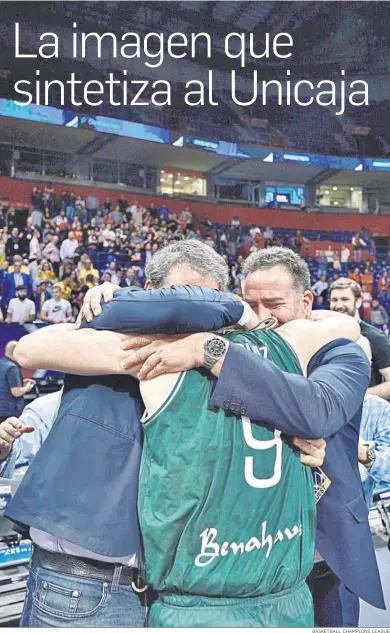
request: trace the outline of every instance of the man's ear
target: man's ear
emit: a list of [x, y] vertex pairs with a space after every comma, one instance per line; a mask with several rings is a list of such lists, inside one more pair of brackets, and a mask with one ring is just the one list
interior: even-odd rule
[[153, 288], [152, 284], [150, 280], [147, 280], [145, 284], [144, 289], [149, 290], [151, 290]]
[[356, 309], [359, 310], [362, 305], [362, 297], [361, 297], [357, 299], [356, 304]]
[[310, 290], [306, 290], [303, 295], [303, 299], [304, 309], [305, 318], [309, 318], [311, 314], [312, 310], [313, 302], [313, 295]]

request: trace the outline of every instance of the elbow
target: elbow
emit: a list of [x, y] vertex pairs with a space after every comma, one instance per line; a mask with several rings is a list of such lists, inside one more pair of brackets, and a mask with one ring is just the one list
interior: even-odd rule
[[18, 343], [14, 350], [13, 355], [14, 360], [22, 367], [28, 369], [35, 369], [34, 365], [32, 364], [32, 360], [29, 356], [28, 351], [28, 346], [24, 340], [29, 337], [23, 337]]

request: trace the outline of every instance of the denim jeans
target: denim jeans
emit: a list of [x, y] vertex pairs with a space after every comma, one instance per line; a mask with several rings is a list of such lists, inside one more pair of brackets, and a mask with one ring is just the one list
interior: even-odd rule
[[131, 587], [119, 584], [120, 566], [114, 574], [114, 578], [111, 582], [107, 582], [51, 571], [31, 564], [27, 585], [27, 592], [23, 611], [20, 626], [33, 627], [145, 627], [147, 611], [146, 602], [146, 593], [135, 593]]

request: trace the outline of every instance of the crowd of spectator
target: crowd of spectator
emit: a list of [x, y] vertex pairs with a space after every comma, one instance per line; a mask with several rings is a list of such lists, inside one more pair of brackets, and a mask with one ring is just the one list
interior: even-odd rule
[[[10, 323], [27, 323], [37, 319], [53, 323], [69, 321], [77, 317], [84, 297], [89, 288], [104, 281], [110, 281], [122, 287], [143, 285], [145, 267], [156, 250], [173, 240], [188, 239], [201, 239], [201, 232], [193, 230], [192, 215], [188, 206], [179, 214], [171, 214], [165, 204], [156, 209], [153, 203], [146, 209], [136, 199], [130, 203], [123, 195], [115, 201], [108, 198], [101, 202], [96, 195], [85, 199], [66, 190], [57, 198], [52, 187], [48, 186], [42, 190], [34, 186], [31, 196], [31, 210], [22, 223], [17, 219], [14, 209], [0, 208], [0, 280], [1, 310], [0, 319]], [[214, 245], [212, 238], [204, 230], [205, 238]]]
[[[209, 221], [200, 222], [195, 228], [190, 208], [186, 205], [179, 214], [173, 214], [163, 202], [158, 208], [153, 202], [145, 209], [136, 198], [130, 201], [123, 195], [115, 200], [108, 198], [101, 200], [94, 194], [85, 198], [67, 190], [57, 196], [51, 185], [41, 188], [34, 187], [31, 194], [31, 207], [22, 221], [13, 208], [0, 207], [0, 286], [1, 304], [0, 319], [10, 323], [28, 323], [38, 319], [50, 323], [66, 322], [76, 319], [86, 293], [90, 288], [104, 281], [109, 281], [123, 287], [135, 286], [142, 287], [145, 281], [145, 268], [156, 250], [173, 240], [200, 239], [221, 253], [229, 265], [232, 291], [241, 295], [242, 267], [244, 260], [243, 243], [249, 239], [250, 251], [275, 245], [289, 248], [308, 259], [310, 242], [301, 230], [284, 234], [268, 225], [262, 228], [258, 226], [242, 227], [238, 216], [233, 217], [230, 225], [216, 225]], [[342, 244], [336, 252], [331, 244], [323, 251], [316, 264], [312, 288], [315, 309], [328, 308], [328, 287], [341, 276], [351, 277], [362, 286], [362, 318], [388, 332], [390, 295], [390, 277], [385, 268], [374, 284], [373, 268], [374, 252], [370, 262], [362, 262], [362, 250], [368, 247], [368, 238], [357, 233], [352, 237], [351, 244]]]

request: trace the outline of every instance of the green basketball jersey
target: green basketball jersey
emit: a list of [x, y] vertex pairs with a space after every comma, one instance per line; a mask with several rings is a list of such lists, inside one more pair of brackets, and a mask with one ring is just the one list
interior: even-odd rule
[[[285, 590], [306, 578], [313, 565], [315, 525], [316, 518], [312, 476], [309, 468], [301, 465], [299, 453], [293, 448], [290, 440], [272, 427], [261, 422], [261, 410], [257, 421], [209, 407], [210, 395], [216, 379], [204, 370], [193, 370], [180, 375], [173, 391], [165, 403], [144, 425], [144, 441], [139, 490], [139, 516], [144, 545], [147, 582], [159, 591], [212, 596], [239, 597], [259, 596]], [[248, 332], [229, 333], [229, 339], [240, 344], [272, 361], [285, 371], [300, 374], [301, 370], [294, 351], [277, 333], [264, 331]], [[262, 389], [260, 374], [258, 388]]]

